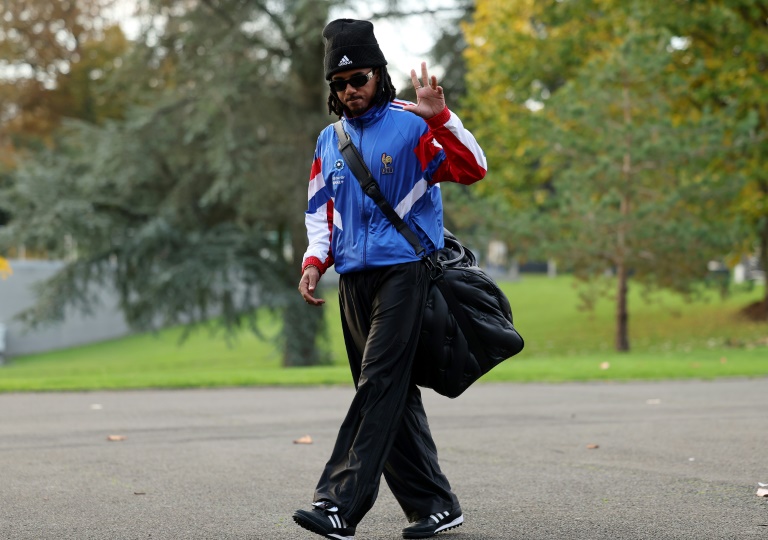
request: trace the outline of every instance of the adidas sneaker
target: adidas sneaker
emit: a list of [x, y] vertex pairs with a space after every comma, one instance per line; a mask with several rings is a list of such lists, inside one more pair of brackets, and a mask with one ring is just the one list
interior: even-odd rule
[[300, 526], [312, 532], [330, 539], [339, 540], [354, 540], [355, 527], [349, 525], [346, 521], [338, 512], [338, 507], [329, 501], [314, 502], [312, 510], [297, 510], [293, 515], [294, 521]]
[[408, 539], [418, 539], [431, 537], [441, 532], [460, 526], [464, 521], [462, 512], [459, 508], [455, 510], [447, 511], [436, 513], [418, 520], [410, 526], [403, 529], [403, 538]]

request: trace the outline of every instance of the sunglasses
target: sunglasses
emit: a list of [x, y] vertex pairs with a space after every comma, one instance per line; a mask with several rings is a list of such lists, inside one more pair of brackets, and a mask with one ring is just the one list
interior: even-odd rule
[[338, 93], [345, 91], [348, 84], [353, 86], [355, 88], [360, 88], [368, 83], [374, 75], [374, 71], [373, 69], [367, 74], [358, 74], [354, 75], [348, 79], [341, 79], [331, 80], [329, 83], [331, 90]]

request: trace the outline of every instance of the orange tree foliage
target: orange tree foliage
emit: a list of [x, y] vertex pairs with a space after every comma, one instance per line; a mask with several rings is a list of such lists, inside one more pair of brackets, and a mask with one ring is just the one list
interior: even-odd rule
[[126, 51], [128, 43], [118, 26], [110, 25], [101, 13], [111, 4], [111, 0], [7, 0], [0, 4], [0, 105], [0, 139], [3, 161], [0, 165], [11, 166], [14, 161], [14, 150], [51, 143], [53, 133], [64, 118], [71, 117], [93, 122], [120, 114], [116, 92], [101, 85], [120, 63], [120, 56]]
[[[111, 5], [112, 0], [6, 0], [0, 4], [0, 190], [11, 183], [10, 175], [17, 165], [20, 154], [54, 144], [56, 131], [65, 118], [75, 118], [92, 123], [121, 116], [126, 99], [124, 92], [118, 87], [106, 84], [112, 72], [118, 69], [129, 44], [119, 27], [109, 23], [101, 14]], [[0, 209], [0, 225], [6, 224], [11, 217], [8, 211]]]

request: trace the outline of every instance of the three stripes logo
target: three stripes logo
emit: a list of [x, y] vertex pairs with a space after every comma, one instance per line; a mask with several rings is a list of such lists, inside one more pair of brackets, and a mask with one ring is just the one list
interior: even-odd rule
[[338, 65], [339, 67], [348, 65], [352, 64], [352, 62], [345, 54], [340, 61]]
[[339, 515], [335, 514], [330, 514], [332, 515], [327, 515], [328, 518], [334, 528], [345, 528], [346, 524], [344, 520]]
[[441, 513], [434, 514], [429, 517], [436, 523], [436, 524], [440, 522], [440, 520], [448, 516], [449, 512], [439, 512]]

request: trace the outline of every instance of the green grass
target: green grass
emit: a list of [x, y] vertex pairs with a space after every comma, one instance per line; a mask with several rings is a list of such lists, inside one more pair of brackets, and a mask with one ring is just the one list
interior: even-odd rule
[[266, 338], [260, 339], [249, 331], [243, 331], [229, 345], [221, 333], [212, 333], [206, 328], [198, 329], [182, 342], [182, 328], [168, 329], [154, 334], [150, 333], [47, 353], [30, 355], [17, 358], [0, 370], [0, 391], [51, 390], [80, 390], [164, 387], [168, 388], [273, 385], [334, 384], [351, 380], [345, 365], [327, 366], [320, 368], [286, 369], [281, 368], [281, 355], [270, 338], [278, 332], [277, 324], [268, 316], [259, 324]]
[[[690, 304], [671, 294], [660, 294], [647, 304], [634, 289], [630, 297], [630, 353], [613, 352], [613, 304], [607, 300], [599, 301], [592, 312], [580, 311], [577, 291], [570, 277], [549, 278], [525, 275], [521, 281], [501, 284], [512, 304], [516, 325], [527, 342], [522, 354], [503, 363], [484, 377], [483, 381], [563, 381], [739, 377], [768, 376], [768, 323], [748, 322], [738, 317], [738, 309], [758, 299], [761, 291], [738, 289], [724, 300], [712, 292], [705, 301]], [[277, 322], [266, 317], [261, 324], [267, 339], [259, 339], [245, 330], [230, 347], [223, 338], [204, 329], [195, 332], [180, 346], [181, 329], [173, 329], [49, 353], [16, 358], [0, 370], [0, 391], [93, 390], [97, 389], [268, 386], [317, 384], [350, 384], [339, 321], [335, 289], [325, 291], [333, 366], [283, 369], [280, 365], [280, 353], [269, 338], [278, 332]]]
[[[643, 298], [639, 287], [631, 287], [628, 301], [631, 353], [675, 353], [684, 354], [722, 348], [763, 346], [768, 361], [768, 349], [762, 341], [768, 338], [768, 322], [757, 323], [742, 319], [738, 313], [741, 308], [759, 299], [763, 291], [757, 289], [733, 288], [729, 296], [725, 298], [710, 290], [699, 302], [689, 303], [679, 296], [668, 293], [657, 293], [648, 300]], [[591, 311], [580, 310], [578, 292], [574, 280], [564, 277], [553, 280], [542, 277], [525, 277], [521, 282], [501, 284], [512, 305], [515, 324], [526, 339], [528, 356], [556, 356], [580, 354], [607, 353], [614, 351], [615, 321], [615, 304], [607, 299], [600, 300]]]

